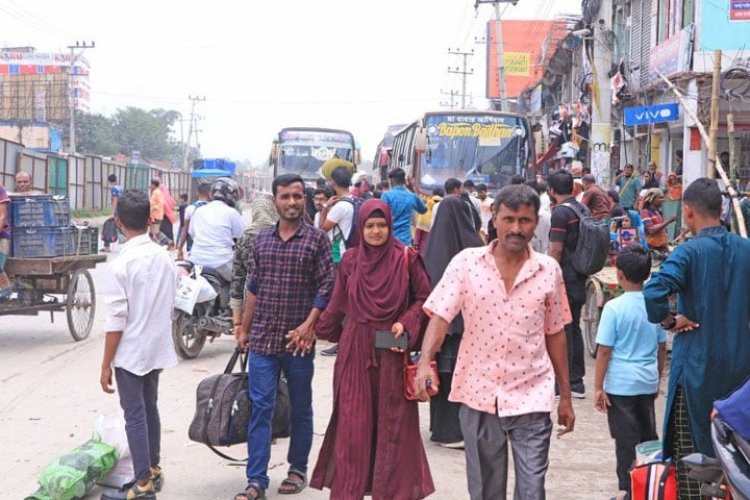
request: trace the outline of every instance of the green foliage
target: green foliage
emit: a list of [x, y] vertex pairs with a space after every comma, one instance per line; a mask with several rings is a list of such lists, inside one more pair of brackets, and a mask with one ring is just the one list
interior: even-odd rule
[[83, 153], [110, 156], [119, 153], [132, 156], [133, 151], [138, 151], [141, 157], [154, 160], [170, 161], [175, 158], [181, 158], [182, 152], [181, 144], [169, 135], [175, 122], [181, 118], [179, 112], [160, 108], [148, 111], [134, 107], [128, 107], [116, 112], [111, 118], [100, 114], [81, 114], [77, 116], [76, 125], [77, 150]]
[[76, 150], [83, 153], [94, 154], [105, 156], [111, 156], [117, 154], [120, 150], [119, 145], [115, 139], [112, 119], [100, 114], [77, 113], [76, 120]]

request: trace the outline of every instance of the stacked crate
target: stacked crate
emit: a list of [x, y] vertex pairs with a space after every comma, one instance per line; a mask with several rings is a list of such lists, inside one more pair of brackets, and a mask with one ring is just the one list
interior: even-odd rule
[[11, 250], [11, 255], [15, 257], [51, 257], [69, 255], [74, 254], [74, 232], [70, 224], [70, 205], [67, 197], [55, 197], [44, 195], [32, 196], [10, 196]]

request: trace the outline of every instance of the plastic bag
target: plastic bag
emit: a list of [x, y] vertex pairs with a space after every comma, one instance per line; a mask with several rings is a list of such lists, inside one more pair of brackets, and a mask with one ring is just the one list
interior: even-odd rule
[[117, 450], [119, 458], [113, 469], [100, 480], [97, 482], [101, 485], [108, 486], [119, 489], [125, 484], [134, 480], [135, 478], [133, 462], [129, 449], [125, 427], [125, 420], [120, 416], [101, 415], [97, 420], [95, 427], [95, 435], [99, 440], [112, 446]]
[[117, 450], [112, 446], [96, 439], [92, 439], [82, 445], [52, 461], [42, 472], [38, 481], [40, 488], [33, 494], [29, 496], [24, 500], [70, 500], [84, 496], [95, 484], [99, 480], [113, 468], [117, 460]]
[[196, 302], [200, 303], [209, 301], [213, 301], [218, 295], [216, 291], [213, 286], [209, 283], [207, 279], [199, 275], [196, 278], [200, 285], [200, 289], [197, 298]]
[[174, 307], [183, 311], [187, 314], [192, 314], [196, 302], [201, 289], [201, 285], [198, 281], [187, 276], [180, 275], [178, 279], [176, 294], [174, 302]]

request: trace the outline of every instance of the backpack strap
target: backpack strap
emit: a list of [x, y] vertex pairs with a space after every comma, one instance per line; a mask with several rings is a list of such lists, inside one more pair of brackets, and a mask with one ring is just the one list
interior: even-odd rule
[[575, 204], [567, 202], [560, 205], [570, 209], [579, 219], [579, 221], [585, 218], [590, 216], [590, 213], [587, 214], [588, 210], [585, 206], [579, 204]]

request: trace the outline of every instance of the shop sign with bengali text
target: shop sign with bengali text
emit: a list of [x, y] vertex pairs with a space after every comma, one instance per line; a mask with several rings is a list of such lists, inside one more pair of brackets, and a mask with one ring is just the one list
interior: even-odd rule
[[732, 21], [750, 21], [750, 0], [729, 0], [729, 19]]

